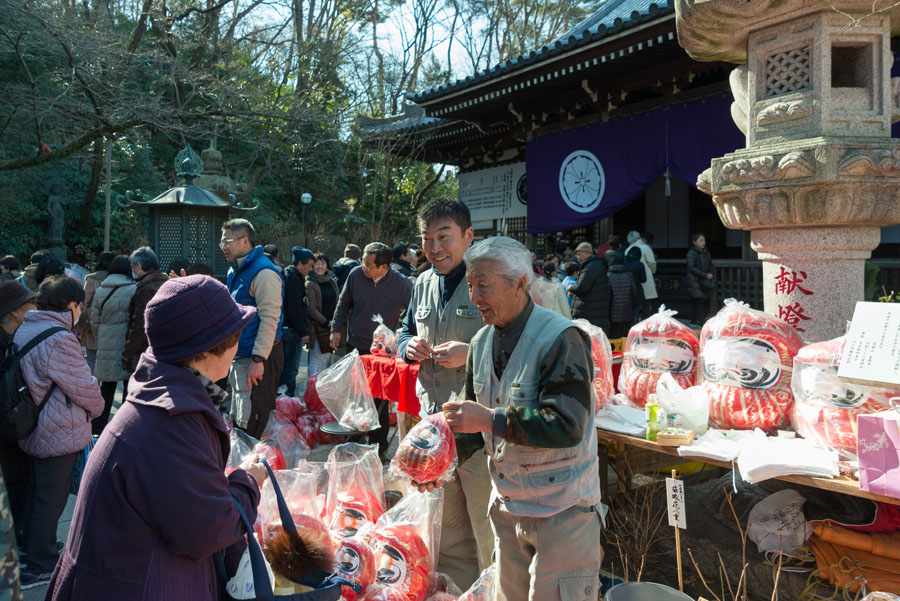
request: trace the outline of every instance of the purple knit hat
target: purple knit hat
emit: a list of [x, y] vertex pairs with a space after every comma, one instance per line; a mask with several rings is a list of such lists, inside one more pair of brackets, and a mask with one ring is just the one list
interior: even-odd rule
[[158, 360], [169, 363], [176, 363], [190, 359], [209, 350], [246, 326], [256, 315], [256, 308], [237, 304], [223, 284], [211, 277], [204, 275], [193, 275], [170, 279], [163, 284], [145, 307], [145, 330], [150, 347]]

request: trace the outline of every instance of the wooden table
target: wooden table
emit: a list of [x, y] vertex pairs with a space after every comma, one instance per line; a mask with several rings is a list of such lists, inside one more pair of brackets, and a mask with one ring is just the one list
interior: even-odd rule
[[[597, 428], [598, 446], [603, 446], [604, 450], [599, 450], [601, 462], [601, 482], [605, 484], [605, 466], [608, 459], [608, 445], [622, 445], [643, 449], [689, 461], [697, 461], [726, 468], [732, 469], [732, 463], [701, 457], [692, 457], [688, 455], [679, 455], [676, 447], [660, 446], [654, 441], [609, 431]], [[860, 490], [858, 481], [849, 477], [843, 476], [831, 479], [827, 478], [793, 475], [779, 477], [776, 479], [806, 486], [873, 500], [895, 505], [900, 505], [900, 499]]]

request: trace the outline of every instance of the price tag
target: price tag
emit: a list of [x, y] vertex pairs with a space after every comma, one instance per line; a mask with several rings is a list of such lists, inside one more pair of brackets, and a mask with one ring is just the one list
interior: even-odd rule
[[672, 527], [677, 527], [681, 529], [686, 529], [686, 514], [684, 490], [684, 485], [682, 481], [672, 478], [666, 477], [667, 506], [668, 512], [668, 524]]

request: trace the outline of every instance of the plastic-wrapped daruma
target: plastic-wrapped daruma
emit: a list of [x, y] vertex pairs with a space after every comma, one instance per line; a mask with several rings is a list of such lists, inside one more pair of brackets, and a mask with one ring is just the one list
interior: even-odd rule
[[840, 452], [843, 457], [855, 457], [857, 452], [857, 419], [859, 415], [869, 414], [890, 409], [889, 398], [900, 394], [900, 390], [889, 390], [844, 382], [838, 379], [837, 372], [845, 345], [845, 337], [816, 343], [803, 347], [794, 359], [794, 370], [791, 384], [795, 400], [792, 413], [792, 424], [795, 430], [803, 436]]
[[362, 601], [410, 601], [410, 597], [404, 592], [398, 589], [390, 588], [377, 588], [368, 592]]
[[760, 429], [770, 431], [788, 426], [793, 398], [790, 386], [793, 359], [802, 345], [802, 340], [794, 329], [784, 321], [729, 298], [719, 313], [704, 325], [701, 335], [700, 347], [702, 383], [710, 399], [709, 420], [717, 427], [725, 429]]
[[356, 537], [348, 537], [341, 542], [335, 558], [335, 571], [341, 576], [362, 587], [362, 593], [358, 594], [350, 587], [344, 585], [342, 598], [346, 601], [355, 601], [365, 594], [369, 586], [374, 582], [376, 569], [375, 556], [370, 546], [363, 539]]
[[663, 373], [669, 372], [683, 389], [696, 384], [697, 370], [697, 357], [699, 353], [699, 340], [693, 331], [673, 317], [676, 313], [662, 306], [658, 313], [632, 327], [628, 334], [618, 386], [619, 390], [638, 406], [644, 406], [647, 402], [649, 395], [655, 393], [658, 382]]
[[377, 568], [376, 575], [376, 582], [383, 587], [396, 589], [404, 592], [409, 601], [422, 601], [431, 589], [431, 579], [432, 567], [428, 550], [422, 538], [411, 527], [398, 525], [381, 528], [375, 531], [373, 543]]
[[357, 488], [338, 493], [334, 510], [331, 517], [330, 529], [346, 537], [354, 536], [365, 523], [375, 523], [384, 512], [384, 506], [373, 493], [367, 490]]
[[437, 413], [427, 417], [414, 426], [399, 444], [398, 449], [392, 461], [392, 466], [416, 482], [425, 483], [447, 479], [449, 471], [455, 467], [456, 453], [455, 440], [443, 413]]

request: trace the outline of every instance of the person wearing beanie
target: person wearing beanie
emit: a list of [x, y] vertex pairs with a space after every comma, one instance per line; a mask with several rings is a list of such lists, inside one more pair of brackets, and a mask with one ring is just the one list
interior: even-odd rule
[[[20, 448], [17, 441], [1, 440], [0, 445], [0, 465], [5, 486], [0, 483], [0, 557], [0, 583], [5, 582], [10, 583], [10, 591], [19, 587], [19, 579], [17, 547], [25, 542], [21, 529], [24, 517], [24, 510], [27, 499], [27, 490], [29, 475], [27, 455]], [[34, 294], [18, 281], [0, 281], [0, 356], [4, 356], [16, 330], [22, 323], [27, 312], [35, 310]], [[0, 584], [0, 593], [4, 590]]]
[[168, 280], [147, 304], [144, 323], [149, 346], [140, 358], [129, 387], [127, 399], [101, 435], [85, 469], [64, 553], [55, 571], [46, 598], [50, 601], [91, 601], [104, 598], [119, 601], [217, 601], [222, 593], [214, 556], [223, 549], [227, 572], [234, 574], [244, 548], [244, 531], [236, 502], [254, 522], [265, 470], [253, 459], [225, 476], [230, 447], [228, 429], [219, 410], [226, 393], [213, 383], [226, 376], [236, 353], [242, 330], [256, 318], [257, 308], [237, 304], [226, 287], [209, 276], [194, 275]]
[[284, 365], [284, 349], [281, 342], [284, 319], [284, 281], [280, 271], [263, 253], [263, 248], [255, 244], [255, 231], [251, 223], [244, 219], [233, 219], [223, 223], [220, 247], [231, 265], [227, 277], [227, 286], [237, 303], [257, 307], [257, 315], [242, 332], [233, 367], [228, 376], [231, 390], [230, 411], [236, 426], [259, 440], [275, 406], [277, 387]]
[[345, 247], [343, 257], [339, 259], [334, 263], [333, 270], [337, 279], [338, 289], [342, 290], [350, 272], [355, 268], [359, 266], [362, 256], [362, 250], [357, 244], [348, 243]]
[[614, 249], [606, 252], [606, 261], [608, 265], [608, 276], [610, 300], [610, 327], [608, 334], [610, 340], [624, 338], [633, 323], [635, 307], [640, 308], [640, 298], [641, 290], [634, 276], [626, 267], [624, 257], [620, 250]]
[[35, 279], [35, 273], [41, 260], [48, 256], [47, 251], [41, 250], [33, 253], [30, 258], [30, 263], [24, 269], [18, 279], [18, 281], [30, 290], [35, 291], [37, 290], [38, 283]]
[[279, 382], [279, 388], [286, 387], [286, 394], [294, 397], [296, 386], [296, 379], [302, 356], [302, 347], [309, 342], [308, 329], [308, 316], [305, 281], [312, 269], [315, 258], [311, 250], [296, 245], [292, 250], [292, 264], [284, 269], [283, 274], [285, 282], [284, 307], [284, 322], [282, 330], [282, 339], [284, 350], [284, 367]]
[[91, 440], [91, 420], [101, 414], [104, 405], [98, 382], [92, 375], [81, 350], [81, 345], [73, 330], [83, 307], [84, 290], [78, 281], [62, 275], [49, 275], [42, 281], [35, 296], [36, 310], [27, 312], [23, 321], [13, 336], [13, 343], [20, 349], [40, 336], [45, 336], [19, 360], [19, 368], [31, 398], [37, 404], [43, 403], [35, 429], [17, 443], [27, 455], [30, 473], [28, 487], [29, 497], [24, 510], [23, 523], [25, 555], [21, 572], [22, 586], [25, 590], [48, 582], [59, 557], [57, 542], [58, 523], [67, 503], [77, 456]]

